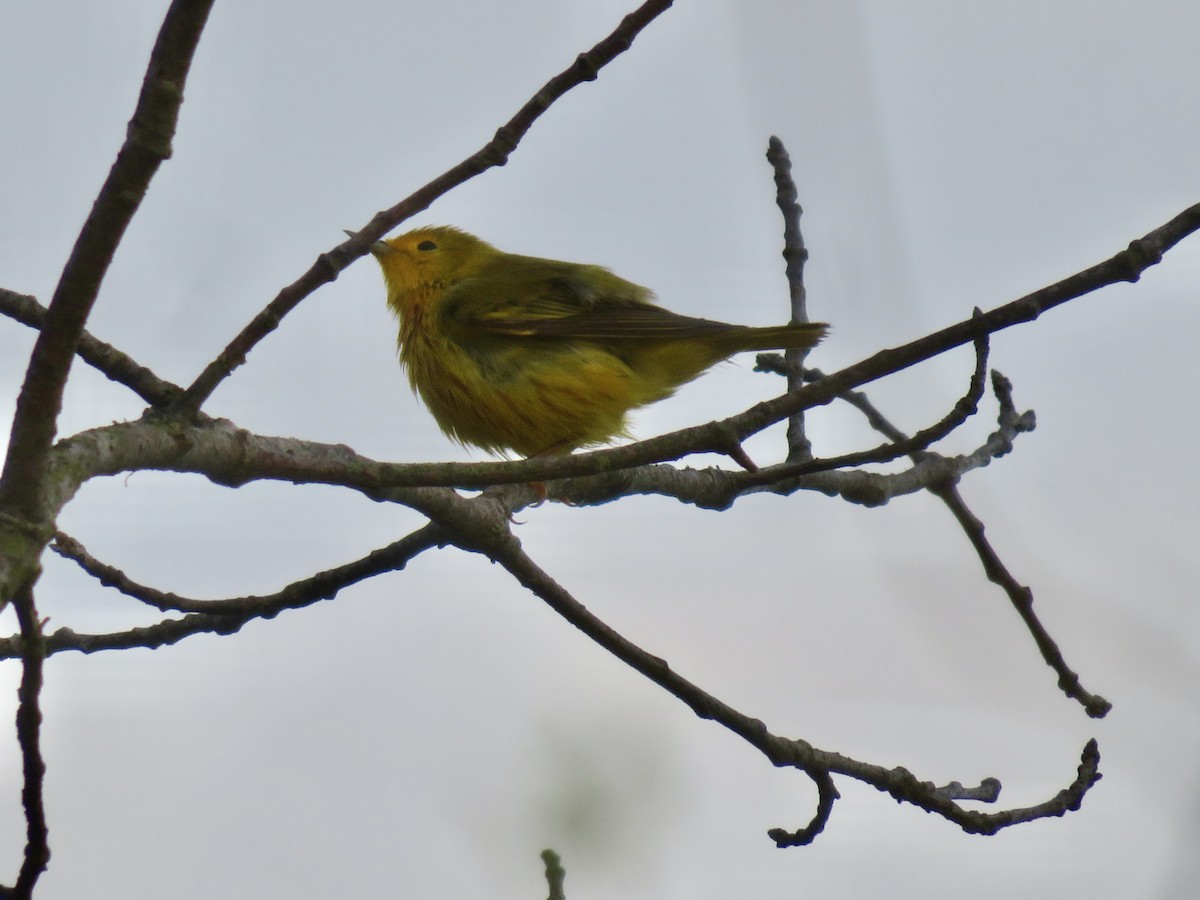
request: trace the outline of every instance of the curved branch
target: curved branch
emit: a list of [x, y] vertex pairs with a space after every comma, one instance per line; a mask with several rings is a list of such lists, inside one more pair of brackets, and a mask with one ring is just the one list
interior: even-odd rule
[[818, 805], [813, 818], [807, 826], [794, 832], [789, 832], [781, 828], [773, 828], [768, 831], [768, 837], [775, 841], [778, 848], [809, 845], [825, 829], [832, 812], [834, 802], [841, 797], [828, 771], [808, 771], [818, 788]]
[[196, 412], [220, 383], [245, 361], [247, 354], [280, 324], [283, 317], [320, 286], [333, 280], [385, 233], [418, 212], [455, 187], [496, 166], [503, 166], [534, 123], [554, 102], [576, 86], [596, 79], [600, 70], [629, 48], [640, 32], [672, 5], [672, 0], [647, 0], [641, 7], [626, 16], [611, 34], [588, 51], [579, 55], [569, 67], [551, 79], [479, 150], [389, 209], [378, 213], [352, 237], [321, 256], [299, 279], [281, 291], [201, 373], [176, 404], [179, 412]]
[[[761, 720], [746, 716], [675, 672], [666, 661], [637, 646], [594, 615], [525, 554], [517, 540], [508, 531], [478, 531], [470, 535], [465, 545], [457, 535], [452, 539], [458, 546], [485, 554], [506, 569], [520, 584], [596, 643], [690, 707], [702, 719], [713, 719], [761, 751], [773, 765], [795, 767], [815, 778], [821, 793], [818, 812], [811, 825], [791, 836], [802, 843], [812, 839], [822, 829], [836, 795], [829, 775], [843, 774], [873, 786], [899, 800], [944, 817], [970, 833], [991, 834], [1013, 824], [1051, 816], [1078, 809], [1086, 792], [1099, 780], [1099, 756], [1094, 739], [1085, 746], [1076, 779], [1053, 798], [1033, 806], [986, 813], [965, 809], [954, 800], [954, 791], [921, 781], [903, 768], [888, 769], [817, 749], [803, 740], [790, 740], [772, 734]], [[777, 840], [787, 841], [790, 834], [776, 828], [771, 834]], [[989, 785], [999, 786], [999, 782], [990, 778]]]
[[[183, 618], [165, 620], [154, 625], [105, 634], [79, 634], [68, 628], [62, 628], [45, 637], [45, 655], [74, 650], [85, 653], [134, 648], [154, 649], [176, 643], [184, 638], [206, 633], [231, 634], [253, 619], [271, 618], [286, 610], [303, 608], [334, 597], [344, 588], [373, 576], [403, 569], [412, 558], [432, 547], [445, 544], [444, 530], [436, 524], [430, 524], [349, 564], [320, 572], [286, 586], [274, 594], [217, 600], [193, 600], [153, 589], [135, 582], [118, 569], [96, 560], [74, 539], [59, 532], [52, 547], [59, 554], [74, 561], [100, 582], [161, 611], [188, 612]], [[0, 640], [0, 660], [21, 656], [24, 637], [15, 636]]]
[[271, 617], [284, 610], [301, 608], [322, 600], [332, 599], [344, 588], [383, 573], [403, 569], [411, 559], [445, 540], [441, 528], [430, 524], [385, 547], [376, 550], [353, 562], [317, 573], [289, 584], [273, 594], [209, 600], [190, 599], [142, 585], [130, 578], [120, 569], [98, 560], [78, 540], [58, 531], [50, 548], [58, 554], [73, 561], [101, 583], [162, 612], [180, 612], [257, 617]]

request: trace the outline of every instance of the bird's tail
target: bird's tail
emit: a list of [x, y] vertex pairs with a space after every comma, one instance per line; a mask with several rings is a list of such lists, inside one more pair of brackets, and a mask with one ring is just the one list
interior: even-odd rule
[[780, 326], [752, 327], [741, 328], [729, 334], [732, 343], [735, 347], [734, 352], [767, 350], [806, 349], [813, 347], [824, 337], [828, 330], [827, 323], [800, 323]]

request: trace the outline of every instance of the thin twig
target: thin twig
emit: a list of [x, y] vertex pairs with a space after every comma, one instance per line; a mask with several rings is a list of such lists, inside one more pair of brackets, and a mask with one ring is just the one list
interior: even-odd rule
[[[769, 140], [766, 157], [773, 169], [776, 188], [776, 202], [784, 222], [784, 245], [782, 253], [785, 261], [785, 272], [789, 290], [792, 323], [805, 323], [809, 321], [806, 302], [807, 296], [804, 280], [804, 268], [809, 256], [799, 222], [804, 211], [798, 201], [798, 191], [791, 173], [791, 161], [783, 142], [773, 135]], [[811, 458], [811, 444], [806, 436], [803, 409], [790, 414], [787, 432], [788, 462], [794, 462]], [[788, 391], [794, 391], [803, 386], [803, 364], [808, 350], [793, 349], [785, 352], [783, 358]]]
[[724, 422], [743, 439], [799, 410], [831, 403], [846, 391], [902, 370], [987, 334], [1032, 321], [1051, 309], [1115, 283], [1137, 281], [1145, 270], [1161, 261], [1164, 253], [1200, 228], [1200, 204], [1195, 204], [1108, 259], [1042, 289], [896, 348], [883, 350], [860, 362], [836, 372], [819, 382], [761, 404]]
[[[973, 452], [951, 457], [931, 453], [921, 454], [911, 467], [895, 473], [882, 473], [861, 469], [822, 471], [825, 461], [767, 467], [753, 473], [709, 469], [701, 470], [658, 465], [551, 483], [552, 495], [579, 505], [602, 504], [634, 494], [652, 494], [666, 496], [707, 509], [725, 510], [745, 493], [766, 491], [786, 495], [801, 489], [817, 492], [866, 506], [881, 506], [894, 498], [924, 490], [956, 479], [1010, 452], [1017, 436], [1033, 429], [1033, 412], [1016, 413], [1009, 397], [1002, 401], [997, 428]], [[899, 446], [907, 446], [908, 437], [897, 431]], [[804, 469], [806, 474], [791, 474], [795, 468]]]
[[1089, 717], [1102, 718], [1111, 710], [1112, 704], [1100, 695], [1090, 693], [1083, 687], [1077, 674], [1068, 666], [1060, 649], [1034, 611], [1032, 589], [1019, 583], [1007, 569], [986, 537], [984, 524], [967, 506], [956, 485], [949, 484], [929, 489], [949, 508], [959, 523], [980, 559], [988, 579], [1004, 590], [1035, 642], [1045, 662], [1058, 676], [1059, 688], [1070, 698], [1079, 701]]
[[[926, 488], [944, 503], [954, 516], [978, 555], [988, 579], [1004, 590], [1033, 638], [1045, 662], [1057, 674], [1059, 687], [1070, 698], [1078, 701], [1090, 717], [1103, 718], [1111, 708], [1111, 703], [1101, 696], [1089, 692], [1083, 687], [1077, 674], [1067, 664], [1060, 649], [1034, 611], [1032, 590], [1027, 586], [1021, 585], [1007, 569], [986, 537], [984, 524], [969, 508], [958, 489], [956, 477], [932, 481]], [[911, 440], [885, 417], [864, 393], [848, 392], [844, 398], [862, 412], [871, 426], [889, 439], [896, 446], [902, 446]], [[1012, 385], [1004, 376], [994, 370], [992, 374], [993, 388], [1001, 407], [1000, 416], [1002, 421], [1020, 421], [1012, 400]], [[919, 463], [931, 457], [924, 449], [912, 453], [913, 459]], [[1022, 414], [1032, 422], [1032, 413]]]
[[[746, 716], [676, 673], [664, 660], [637, 646], [599, 619], [528, 557], [512, 535], [493, 531], [468, 535], [464, 548], [483, 553], [504, 567], [514, 578], [597, 644], [689, 706], [701, 718], [714, 720], [764, 753], [773, 765], [794, 767], [806, 773], [820, 785], [832, 774], [842, 774], [871, 785], [902, 801], [942, 816], [969, 833], [992, 834], [1008, 826], [1044, 817], [1059, 816], [1079, 808], [1085, 794], [1099, 779], [1099, 756], [1094, 739], [1085, 746], [1075, 780], [1052, 798], [1032, 806], [987, 813], [962, 808], [949, 791], [919, 780], [904, 768], [888, 769], [815, 748], [803, 740], [790, 740], [772, 734], [762, 721]], [[816, 816], [808, 827], [792, 834], [776, 828], [771, 833], [776, 840], [810, 840], [823, 827], [836, 796], [826, 781]], [[455, 535], [455, 544], [465, 536]]]
[[[130, 388], [151, 406], [165, 406], [181, 394], [183, 389], [161, 378], [118, 349], [96, 338], [84, 329], [81, 335], [77, 351], [79, 357], [111, 380]], [[47, 310], [32, 296], [24, 295], [0, 288], [0, 313], [39, 331], [46, 322]]]
[[565, 878], [565, 870], [562, 866], [559, 855], [553, 849], [546, 849], [540, 854], [545, 866], [545, 876], [549, 889], [548, 900], [565, 900], [564, 882]]
[[26, 822], [26, 841], [23, 860], [16, 882], [12, 888], [0, 889], [0, 897], [29, 898], [42, 872], [46, 870], [50, 856], [43, 790], [46, 768], [40, 749], [42, 714], [40, 708], [45, 648], [32, 589], [24, 589], [14, 601], [21, 632], [22, 680], [18, 691], [19, 703], [16, 719], [16, 731], [21, 752], [23, 774], [22, 801]]
[[[198, 634], [232, 634], [254, 619], [271, 618], [284, 611], [303, 608], [334, 597], [340, 590], [373, 576], [402, 569], [416, 555], [445, 541], [443, 529], [435, 524], [429, 524], [399, 540], [346, 565], [327, 570], [288, 585], [274, 594], [218, 600], [195, 600], [160, 591], [135, 582], [120, 570], [97, 560], [72, 538], [59, 532], [51, 546], [59, 554], [74, 561], [100, 582], [161, 611], [188, 612], [183, 618], [165, 620], [156, 624], [107, 634], [79, 634], [68, 628], [59, 629], [44, 638], [44, 651], [47, 656], [68, 651], [88, 653], [133, 648], [156, 649]], [[22, 655], [23, 638], [0, 639], [0, 660]]]
[[[985, 334], [975, 340], [976, 364], [966, 391], [942, 419], [909, 437], [896, 429], [884, 433], [889, 442], [868, 450], [854, 452], [835, 457], [788, 463], [769, 469], [772, 482], [789, 477], [892, 461], [902, 456], [911, 456], [919, 463], [918, 454], [949, 435], [976, 412], [987, 383], [988, 340]], [[865, 395], [855, 391], [849, 391], [840, 398], [857, 405], [857, 398], [865, 399]], [[823, 377], [816, 370], [806, 370], [806, 378], [812, 383]], [[875, 410], [879, 420], [887, 421]]]
[[322, 600], [331, 599], [346, 587], [383, 573], [401, 570], [413, 558], [444, 539], [440, 527], [430, 524], [387, 546], [376, 550], [353, 562], [317, 573], [289, 584], [272, 594], [208, 600], [191, 599], [152, 588], [136, 582], [118, 568], [98, 560], [78, 540], [58, 531], [50, 548], [58, 554], [77, 563], [82, 569], [101, 583], [160, 611], [257, 617], [274, 615], [286, 609], [298, 609]]

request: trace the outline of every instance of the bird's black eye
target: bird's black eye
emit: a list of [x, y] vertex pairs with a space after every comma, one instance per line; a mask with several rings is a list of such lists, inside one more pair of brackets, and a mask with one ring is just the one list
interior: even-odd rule
[[428, 252], [433, 251], [437, 249], [437, 245], [434, 241], [427, 240], [420, 242], [417, 246], [418, 251]]

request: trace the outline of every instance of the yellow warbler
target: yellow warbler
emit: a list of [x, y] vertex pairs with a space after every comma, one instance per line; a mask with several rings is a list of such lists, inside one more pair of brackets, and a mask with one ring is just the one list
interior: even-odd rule
[[508, 254], [465, 232], [451, 227], [428, 227], [375, 243], [370, 249], [384, 271], [388, 304], [399, 318], [399, 354], [412, 385], [448, 437], [499, 455], [511, 450], [525, 456], [566, 453], [626, 435], [627, 411], [662, 399], [715, 364], [740, 351], [812, 347], [826, 333], [821, 323], [754, 328], [683, 316], [651, 304], [652, 291], [622, 279], [603, 267]]

